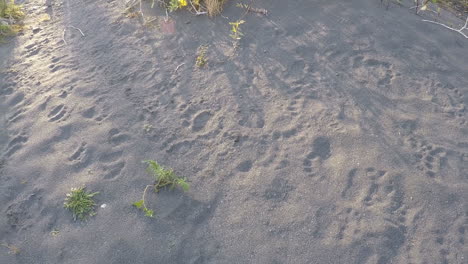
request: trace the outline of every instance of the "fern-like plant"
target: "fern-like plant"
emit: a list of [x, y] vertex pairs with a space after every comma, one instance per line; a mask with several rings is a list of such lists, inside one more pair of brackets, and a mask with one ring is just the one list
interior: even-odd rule
[[179, 186], [183, 191], [188, 191], [190, 186], [189, 185], [185, 178], [178, 177], [172, 169], [165, 168], [153, 160], [147, 160], [143, 162], [148, 165], [147, 170], [150, 175], [154, 178], [155, 182], [153, 185], [147, 185], [144, 190], [141, 200], [133, 203], [133, 207], [134, 206], [144, 211], [146, 217], [154, 217], [154, 211], [147, 208], [145, 201], [145, 197], [146, 193], [149, 188], [153, 187], [156, 193], [160, 191], [163, 188], [169, 187], [170, 191], [171, 190]]

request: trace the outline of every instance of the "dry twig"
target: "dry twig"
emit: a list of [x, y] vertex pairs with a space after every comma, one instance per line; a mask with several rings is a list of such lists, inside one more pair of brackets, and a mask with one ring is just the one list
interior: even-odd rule
[[468, 16], [463, 27], [459, 29], [457, 29], [453, 28], [441, 23], [429, 20], [422, 20], [422, 21], [431, 23], [439, 25], [444, 27], [448, 29], [459, 33], [465, 37], [466, 38], [468, 38], [468, 34], [467, 36], [463, 31], [463, 30], [467, 29], [468, 23]]
[[79, 28], [72, 26], [68, 26], [79, 31], [82, 36], [85, 37], [85, 35], [80, 28]]
[[206, 12], [201, 12], [196, 9], [192, 2], [192, 1], [189, 0], [190, 3], [192, 7], [195, 11], [197, 13], [194, 13], [198, 16], [199, 15], [203, 15], [208, 13]]
[[181, 66], [185, 65], [185, 63], [182, 63], [176, 67], [175, 72], [176, 73]]
[[63, 32], [62, 39], [66, 46], [67, 45], [68, 45], [65, 39], [65, 35], [66, 29], [64, 29]]

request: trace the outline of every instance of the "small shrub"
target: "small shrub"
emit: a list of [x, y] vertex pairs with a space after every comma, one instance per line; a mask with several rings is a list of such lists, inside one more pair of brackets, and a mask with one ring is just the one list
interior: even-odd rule
[[21, 20], [25, 16], [21, 6], [15, 4], [14, 0], [0, 0], [0, 18], [8, 19], [8, 22], [0, 21], [0, 42], [3, 42], [5, 37], [14, 36], [19, 32], [23, 30], [23, 26], [19, 24], [19, 20]]
[[226, 1], [224, 0], [205, 0], [205, 3], [207, 11], [210, 16], [214, 16], [220, 14], [223, 6]]
[[70, 193], [68, 193], [64, 203], [64, 207], [68, 209], [72, 212], [75, 221], [78, 219], [82, 220], [86, 220], [89, 216], [93, 216], [97, 213], [94, 212], [95, 203], [93, 197], [98, 194], [98, 192], [90, 193], [86, 191], [84, 186], [79, 188], [72, 188]]
[[4, 0], [0, 0], [0, 17], [18, 20], [24, 18], [25, 15], [20, 5], [16, 5], [14, 0], [8, 0], [10, 1]]
[[201, 68], [207, 64], [206, 54], [208, 46], [200, 46], [198, 50], [198, 55], [196, 59], [196, 66]]

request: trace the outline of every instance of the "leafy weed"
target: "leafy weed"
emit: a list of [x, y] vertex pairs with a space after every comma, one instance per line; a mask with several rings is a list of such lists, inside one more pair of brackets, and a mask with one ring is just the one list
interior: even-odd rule
[[246, 22], [243, 20], [239, 20], [235, 22], [229, 22], [229, 23], [231, 26], [231, 32], [230, 37], [235, 40], [240, 40], [244, 34], [241, 32], [240, 25]]
[[172, 169], [165, 168], [156, 162], [157, 161], [149, 160], [143, 161], [148, 165], [147, 170], [150, 175], [154, 178], [155, 182], [153, 185], [147, 185], [144, 190], [141, 200], [134, 202], [132, 205], [144, 211], [146, 217], [154, 217], [154, 211], [147, 208], [145, 201], [145, 197], [146, 193], [149, 188], [153, 187], [156, 193], [160, 191], [161, 189], [169, 187], [170, 191], [177, 187], [181, 188], [184, 192], [189, 190], [189, 185], [185, 178], [178, 177]]

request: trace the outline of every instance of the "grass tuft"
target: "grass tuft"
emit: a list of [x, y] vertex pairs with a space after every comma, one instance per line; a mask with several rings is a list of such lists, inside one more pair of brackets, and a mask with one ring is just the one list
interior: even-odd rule
[[86, 191], [84, 186], [79, 188], [72, 188], [70, 193], [68, 193], [64, 203], [64, 207], [68, 209], [72, 212], [75, 221], [78, 219], [82, 220], [86, 220], [90, 216], [97, 214], [94, 211], [95, 203], [93, 197], [98, 194], [98, 192], [90, 193]]
[[10, 251], [7, 253], [11, 254], [14, 254], [15, 255], [19, 254], [21, 250], [17, 247], [16, 246], [5, 243], [4, 243], [0, 244], [0, 245], [8, 249]]
[[5, 18], [17, 20], [24, 18], [25, 14], [22, 10], [22, 6], [20, 5], [15, 4], [15, 0], [8, 0], [10, 1], [4, 0], [0, 0], [0, 17]]
[[223, 9], [223, 6], [226, 1], [227, 0], [205, 0], [205, 3], [207, 11], [210, 17], [211, 16], [215, 16], [221, 13]]
[[26, 16], [23, 11], [21, 6], [15, 4], [14, 0], [0, 0], [0, 43], [4, 42], [4, 38], [16, 35], [19, 32], [23, 30], [23, 26], [18, 22]]

